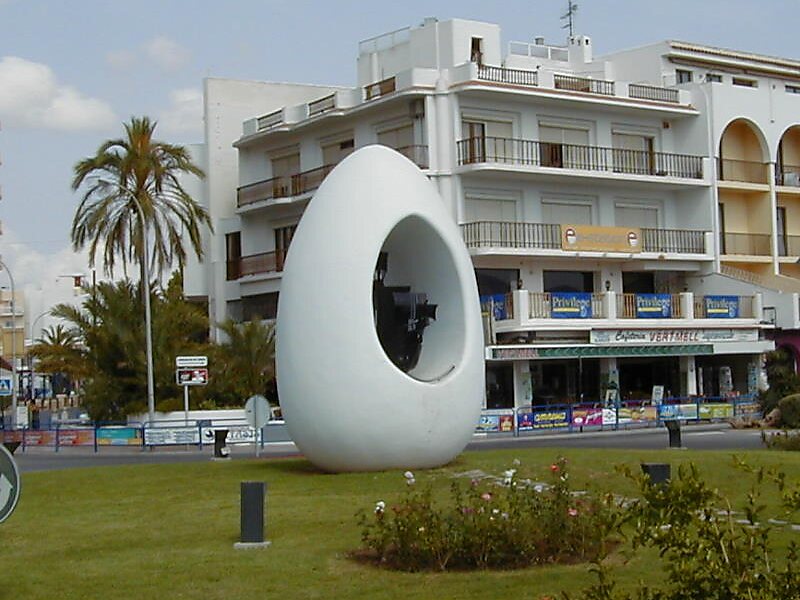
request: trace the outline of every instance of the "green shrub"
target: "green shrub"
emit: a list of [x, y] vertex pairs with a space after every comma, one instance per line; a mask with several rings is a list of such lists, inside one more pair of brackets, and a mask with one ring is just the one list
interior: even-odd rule
[[800, 427], [800, 394], [792, 394], [781, 399], [778, 404], [781, 415], [781, 426], [794, 429]]
[[762, 441], [768, 448], [773, 449], [791, 451], [800, 451], [800, 433], [787, 431], [770, 433], [768, 434], [762, 430]]
[[729, 501], [707, 486], [693, 465], [679, 470], [678, 477], [667, 486], [650, 486], [644, 478], [638, 477], [642, 497], [630, 506], [626, 520], [633, 528], [631, 539], [634, 551], [642, 547], [658, 549], [664, 563], [665, 581], [655, 588], [640, 585], [633, 594], [617, 590], [608, 567], [598, 560], [593, 570], [598, 577], [598, 582], [582, 594], [582, 600], [731, 600], [738, 599], [763, 600], [795, 600], [800, 597], [800, 563], [796, 542], [791, 542], [785, 556], [775, 550], [771, 534], [773, 530], [761, 499], [761, 489], [764, 482], [774, 483], [782, 493], [785, 507], [791, 512], [800, 508], [800, 490], [786, 491], [784, 474], [763, 469], [756, 470], [740, 464], [741, 468], [755, 475], [755, 482], [739, 515], [733, 513]]
[[503, 478], [472, 480], [467, 486], [456, 481], [452, 484], [448, 500], [436, 502], [430, 485], [418, 486], [412, 474], [407, 472], [407, 489], [402, 499], [388, 507], [383, 501], [378, 502], [370, 515], [361, 510], [359, 517], [366, 552], [360, 553], [389, 568], [409, 571], [486, 568], [517, 568], [541, 563], [590, 561], [606, 554], [608, 544], [620, 521], [621, 510], [610, 495], [601, 498], [591, 494], [571, 492], [566, 459], [560, 459], [549, 468], [549, 484], [536, 484], [518, 477], [516, 469], [505, 471]]

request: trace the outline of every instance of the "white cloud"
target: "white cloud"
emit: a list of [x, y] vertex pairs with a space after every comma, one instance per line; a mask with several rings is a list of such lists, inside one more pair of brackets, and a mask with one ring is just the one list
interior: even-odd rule
[[105, 57], [106, 63], [110, 65], [113, 68], [119, 70], [125, 70], [134, 66], [137, 61], [137, 58], [134, 52], [124, 50], [116, 51], [108, 52]]
[[187, 63], [190, 57], [189, 51], [175, 41], [164, 36], [158, 36], [144, 43], [143, 49], [147, 57], [155, 64], [162, 69], [169, 72], [178, 70]]
[[5, 56], [0, 61], [0, 119], [11, 126], [18, 126], [72, 131], [104, 129], [116, 123], [117, 119], [111, 107], [104, 101], [86, 96], [74, 88], [58, 82], [54, 73], [49, 66], [12, 56]]
[[186, 133], [201, 133], [203, 124], [203, 96], [201, 90], [192, 88], [172, 90], [169, 95], [170, 105], [158, 114], [159, 128], [163, 128], [164, 131], [175, 134]]

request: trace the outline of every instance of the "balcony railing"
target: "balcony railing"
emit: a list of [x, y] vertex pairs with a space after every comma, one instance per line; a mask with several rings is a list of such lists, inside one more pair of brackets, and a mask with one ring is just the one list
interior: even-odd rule
[[243, 256], [236, 260], [231, 260], [227, 262], [227, 280], [235, 280], [245, 276], [252, 275], [269, 273], [282, 271], [285, 260], [286, 250], [280, 250], [271, 252], [261, 253], [253, 255]]
[[[617, 295], [617, 317], [621, 319], [650, 318], [682, 319], [680, 294], [645, 294], [623, 293]], [[644, 317], [652, 310], [652, 316]]]
[[557, 249], [561, 249], [561, 232], [560, 225], [535, 223], [505, 222], [481, 221], [461, 224], [462, 233], [466, 246], [472, 248], [491, 247]]
[[373, 83], [364, 87], [365, 94], [365, 98], [367, 101], [386, 95], [395, 91], [396, 89], [396, 80], [394, 76], [381, 81]]
[[428, 151], [428, 147], [425, 145], [412, 145], [395, 148], [395, 150], [408, 158], [423, 170], [429, 168]]
[[482, 80], [500, 83], [527, 86], [538, 86], [538, 72], [483, 65], [478, 65], [478, 78]]
[[331, 94], [329, 95], [308, 103], [308, 116], [311, 117], [318, 115], [333, 109], [336, 107], [335, 100], [335, 94]]
[[[554, 318], [554, 308], [552, 300], [552, 294], [548, 292], [529, 292], [529, 317], [532, 319], [541, 319]], [[584, 316], [578, 318], [592, 318], [601, 319], [607, 317], [605, 306], [603, 293], [593, 293], [587, 295], [591, 310], [585, 311]], [[556, 313], [558, 312], [558, 308], [556, 308]]]
[[281, 124], [283, 120], [283, 110], [278, 110], [263, 116], [262, 116], [257, 119], [257, 131], [263, 131], [272, 128]]
[[733, 181], [765, 184], [768, 182], [766, 165], [760, 162], [730, 159], [718, 159], [718, 176], [720, 180], [727, 181]]
[[664, 229], [642, 228], [642, 250], [646, 252], [679, 253], [705, 254], [706, 250], [705, 244], [706, 232], [699, 230], [678, 230]]
[[628, 89], [630, 98], [642, 99], [679, 104], [679, 93], [677, 89], [664, 88], [660, 87], [638, 84], [629, 84]]
[[622, 149], [606, 147], [576, 145], [497, 137], [473, 137], [457, 141], [459, 165], [475, 164], [489, 162], [516, 165], [644, 175], [663, 176], [691, 179], [703, 179], [703, 157], [679, 154]]
[[321, 183], [335, 165], [325, 165], [325, 166], [296, 174], [280, 176], [240, 187], [237, 191], [237, 207], [243, 207], [261, 201], [295, 196], [315, 190]]
[[729, 255], [738, 255], [767, 256], [771, 255], [771, 236], [767, 234], [731, 233], [726, 232], [721, 237], [721, 253]]
[[613, 81], [600, 80], [563, 75], [556, 74], [554, 77], [554, 84], [555, 88], [565, 90], [612, 96], [615, 96], [615, 87]]
[[781, 165], [776, 174], [776, 184], [781, 186], [794, 187], [800, 187], [800, 166], [785, 165]]
[[[461, 229], [465, 244], [470, 248], [479, 248], [492, 247], [526, 249], [561, 249], [561, 225], [523, 222], [478, 221], [461, 224]], [[706, 232], [701, 230], [681, 230], [642, 228], [642, 252], [651, 252], [686, 254], [706, 254], [705, 244]]]

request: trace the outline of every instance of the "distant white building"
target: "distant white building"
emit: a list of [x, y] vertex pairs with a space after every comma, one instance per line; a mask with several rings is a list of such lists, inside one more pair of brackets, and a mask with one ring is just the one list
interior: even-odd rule
[[598, 400], [609, 385], [618, 388], [623, 399], [650, 398], [653, 386], [664, 386], [666, 394], [710, 396], [756, 392], [764, 353], [775, 346], [767, 337], [774, 329], [799, 330], [800, 309], [800, 62], [671, 41], [595, 58], [590, 37], [573, 36], [565, 46], [511, 42], [504, 51], [498, 25], [471, 21], [426, 19], [422, 24], [360, 42], [357, 87], [346, 88], [208, 79], [205, 91], [205, 143], [197, 152], [209, 177], [194, 190], [211, 212], [216, 232], [207, 241], [207, 259], [186, 269], [187, 295], [208, 299], [212, 321], [275, 317], [283, 262], [304, 208], [331, 169], [356, 148], [379, 143], [396, 149], [423, 169], [443, 197], [472, 254], [482, 300], [495, 314], [486, 324], [487, 408], [512, 408], [534, 403]]

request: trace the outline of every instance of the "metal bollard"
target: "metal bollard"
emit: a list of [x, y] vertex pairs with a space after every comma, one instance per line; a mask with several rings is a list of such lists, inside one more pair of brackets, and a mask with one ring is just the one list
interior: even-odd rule
[[248, 481], [241, 483], [241, 491], [240, 542], [233, 545], [237, 549], [262, 548], [269, 546], [270, 542], [264, 540], [266, 482]]
[[680, 449], [682, 448], [680, 423], [677, 419], [673, 420], [672, 419], [664, 421], [664, 422], [669, 434], [669, 448], [675, 448]]
[[662, 463], [642, 463], [641, 467], [644, 474], [649, 475], [650, 485], [661, 485], [669, 483], [671, 476], [671, 468], [670, 464]]
[[223, 430], [214, 430], [214, 459], [230, 459], [230, 451], [226, 445], [226, 440], [228, 433], [228, 429]]

